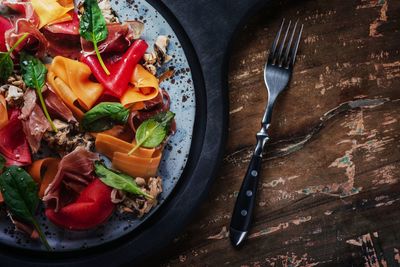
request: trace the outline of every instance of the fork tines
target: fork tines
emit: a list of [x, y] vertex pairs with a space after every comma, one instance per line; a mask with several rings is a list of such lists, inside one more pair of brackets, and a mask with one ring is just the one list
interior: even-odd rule
[[[298, 19], [294, 25], [291, 30], [291, 27], [293, 22], [289, 21], [289, 22], [282, 40], [281, 37], [282, 31], [285, 24], [285, 19], [283, 19], [279, 30], [272, 45], [268, 59], [268, 63], [272, 65], [278, 65], [281, 67], [288, 68], [294, 65], [303, 29], [303, 23], [298, 31]], [[287, 42], [287, 39], [290, 29], [291, 31], [290, 38]], [[297, 31], [297, 37], [293, 44], [293, 41]], [[277, 50], [278, 45], [279, 45], [279, 49]]]

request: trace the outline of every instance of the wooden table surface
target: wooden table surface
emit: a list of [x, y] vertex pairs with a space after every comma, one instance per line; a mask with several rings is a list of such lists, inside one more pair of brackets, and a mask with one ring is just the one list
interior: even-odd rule
[[[260, 10], [243, 29], [235, 41], [229, 76], [230, 126], [225, 158], [208, 198], [201, 206], [192, 222], [183, 232], [162, 254], [161, 266], [400, 266], [400, 36], [400, 0], [314, 0], [302, 1], [278, 0], [266, 9]], [[281, 96], [274, 111], [273, 122], [270, 132], [272, 139], [265, 153], [253, 228], [245, 247], [238, 251], [233, 249], [229, 243], [228, 232], [232, 208], [253, 148], [267, 96], [263, 81], [262, 73], [267, 51], [283, 17], [300, 19], [305, 25], [304, 37], [290, 88]]]

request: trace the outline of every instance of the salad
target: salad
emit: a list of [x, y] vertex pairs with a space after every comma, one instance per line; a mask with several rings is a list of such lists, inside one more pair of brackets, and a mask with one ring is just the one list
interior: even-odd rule
[[162, 178], [157, 175], [164, 148], [169, 138], [175, 131], [174, 113], [170, 109], [169, 93], [159, 85], [174, 74], [172, 69], [160, 74], [160, 67], [171, 59], [167, 52], [169, 40], [167, 36], [158, 36], [152, 48], [141, 38], [145, 25], [138, 21], [119, 21], [110, 6], [109, 0], [87, 0], [75, 5], [73, 0], [47, 0], [13, 1], [1, 1], [0, 8], [0, 201], [9, 218], [16, 228], [34, 239], [40, 239], [47, 249], [51, 249], [37, 219], [42, 207], [48, 222], [70, 231], [88, 230], [105, 223], [114, 212], [129, 213], [136, 217], [141, 217], [157, 205], [157, 199], [162, 190]]

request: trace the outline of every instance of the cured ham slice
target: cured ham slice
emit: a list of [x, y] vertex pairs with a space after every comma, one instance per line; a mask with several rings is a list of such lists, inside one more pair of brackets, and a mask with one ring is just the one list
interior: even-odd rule
[[76, 59], [80, 57], [81, 45], [80, 41], [79, 26], [79, 20], [76, 14], [74, 12], [72, 21], [65, 22], [48, 25], [41, 30], [49, 43], [48, 49], [51, 56], [62, 56]]
[[90, 152], [81, 147], [77, 147], [74, 151], [62, 158], [59, 164], [57, 173], [53, 181], [49, 185], [45, 191], [43, 199], [46, 203], [48, 207], [53, 207], [56, 212], [66, 203], [61, 203], [60, 198], [62, 197], [61, 190], [69, 190], [69, 195], [76, 193], [80, 193], [88, 184], [94, 180], [92, 173], [94, 169], [94, 161], [99, 160], [98, 154]]
[[29, 146], [23, 131], [23, 127], [21, 122], [18, 118], [21, 112], [17, 109], [12, 109], [14, 110], [9, 110], [9, 121], [7, 125], [3, 127], [0, 131], [0, 152], [6, 159], [6, 166], [12, 166], [10, 165], [21, 166], [31, 165], [31, 155], [29, 150]]
[[24, 19], [20, 19], [15, 23], [15, 27], [9, 30], [5, 34], [5, 38], [8, 49], [10, 49], [25, 33], [29, 33], [29, 35], [19, 46], [14, 49], [13, 55], [17, 55], [23, 48], [26, 51], [39, 57], [43, 57], [45, 53], [48, 43], [44, 36], [33, 24], [28, 21]]
[[2, 4], [8, 7], [13, 10], [18, 14], [16, 15], [10, 16], [14, 23], [18, 20], [22, 20], [21, 19], [25, 20], [30, 23], [35, 27], [39, 25], [39, 18], [35, 12], [31, 3], [27, 1], [3, 1]]
[[[170, 99], [169, 95], [166, 91], [161, 89], [158, 94], [157, 97], [152, 99], [148, 101], [143, 102], [144, 107], [143, 110], [133, 110], [128, 118], [128, 122], [132, 130], [135, 132], [142, 122], [156, 115], [161, 112], [168, 111], [170, 108]], [[175, 131], [175, 122], [173, 122], [171, 128], [171, 132], [174, 133]]]
[[37, 97], [36, 96], [36, 92], [33, 90], [27, 90], [24, 94], [23, 98], [24, 102], [24, 104], [21, 110], [21, 114], [18, 118], [24, 120], [28, 118], [32, 112], [36, 104]]
[[44, 93], [45, 103], [49, 112], [54, 116], [61, 119], [66, 121], [67, 122], [77, 122], [77, 121], [74, 116], [70, 109], [68, 108], [56, 94], [50, 90], [48, 90]]
[[24, 95], [24, 105], [21, 110], [21, 114], [19, 118], [22, 122], [23, 130], [24, 132], [32, 152], [35, 153], [39, 150], [42, 138], [45, 132], [50, 129], [50, 125], [45, 116], [42, 110], [36, 103], [37, 98], [34, 90], [27, 90]]
[[12, 28], [12, 24], [9, 19], [5, 18], [1, 16], [0, 17], [0, 52], [4, 52], [7, 51], [6, 43], [5, 39], [5, 35], [6, 31], [10, 30]]
[[40, 147], [41, 141], [45, 132], [51, 128], [51, 127], [42, 110], [36, 103], [33, 109], [27, 120], [22, 120], [23, 130], [24, 132], [32, 152], [33, 153], [37, 153]]

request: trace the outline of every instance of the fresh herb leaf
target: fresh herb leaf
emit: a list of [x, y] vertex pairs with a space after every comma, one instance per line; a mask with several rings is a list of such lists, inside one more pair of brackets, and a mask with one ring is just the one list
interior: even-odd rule
[[21, 70], [24, 82], [28, 87], [41, 90], [44, 86], [47, 72], [47, 70], [45, 66], [40, 60], [33, 56], [29, 54], [22, 52], [20, 58]]
[[40, 228], [38, 223], [34, 215], [39, 204], [38, 189], [37, 185], [32, 178], [26, 171], [19, 167], [11, 166], [5, 170], [5, 171], [0, 177], [0, 187], [5, 203], [12, 214], [27, 222], [32, 223], [38, 232], [41, 239], [46, 249], [51, 250], [51, 248], [47, 241], [45, 236]]
[[5, 166], [6, 162], [6, 160], [3, 155], [0, 154], [0, 172], [1, 174]]
[[3, 83], [7, 81], [7, 80], [11, 75], [14, 69], [14, 65], [9, 53], [0, 52], [0, 82]]
[[29, 34], [25, 32], [25, 34], [21, 36], [10, 50], [6, 52], [0, 52], [0, 83], [4, 83], [11, 75], [14, 69], [14, 64], [11, 58], [11, 54], [20, 43], [27, 38]]
[[86, 131], [95, 132], [101, 132], [112, 128], [116, 124], [126, 124], [130, 113], [130, 110], [126, 108], [120, 103], [104, 102], [99, 104], [94, 107], [84, 115], [82, 122], [82, 126]]
[[103, 60], [101, 57], [98, 47], [98, 43], [104, 40], [108, 37], [108, 30], [106, 26], [106, 22], [103, 16], [100, 8], [99, 8], [97, 0], [85, 0], [83, 6], [84, 8], [84, 12], [80, 20], [80, 35], [88, 41], [92, 42], [98, 59], [103, 69], [107, 75], [111, 75], [109, 71], [105, 65]]
[[127, 154], [130, 155], [140, 147], [142, 146], [148, 148], [152, 148], [156, 147], [161, 144], [164, 140], [170, 128], [171, 123], [175, 115], [173, 112], [167, 111], [168, 112], [163, 112], [157, 115], [152, 118], [145, 121], [140, 125], [136, 132], [136, 146]]
[[21, 53], [20, 57], [20, 61], [22, 77], [26, 85], [31, 88], [36, 90], [38, 96], [44, 113], [52, 128], [54, 132], [57, 132], [57, 129], [54, 124], [49, 114], [43, 98], [42, 91], [43, 87], [45, 86], [45, 82], [47, 73], [47, 69], [41, 61], [35, 57], [29, 54], [25, 53]]
[[153, 197], [140, 189], [135, 182], [133, 178], [127, 175], [115, 172], [109, 169], [100, 163], [95, 163], [95, 171], [97, 175], [103, 183], [113, 188], [137, 195], [142, 195], [149, 199], [153, 199]]

